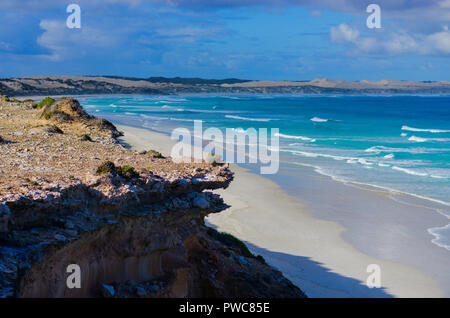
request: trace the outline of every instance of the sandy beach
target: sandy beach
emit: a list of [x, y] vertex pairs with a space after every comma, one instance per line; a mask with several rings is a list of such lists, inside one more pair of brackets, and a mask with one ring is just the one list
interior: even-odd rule
[[[385, 246], [374, 233], [360, 233], [361, 239], [354, 243], [348, 235], [354, 232], [358, 222], [350, 224], [353, 216], [350, 208], [346, 220], [339, 220], [326, 215], [317, 208], [311, 198], [305, 200], [301, 192], [296, 196], [287, 193], [272, 180], [262, 177], [233, 164], [232, 169], [235, 173], [235, 179], [228, 189], [217, 191], [231, 207], [225, 211], [208, 217], [208, 223], [220, 231], [227, 232], [246, 242], [252, 252], [263, 256], [269, 264], [282, 271], [286, 277], [301, 288], [309, 297], [444, 297], [445, 293], [437, 279], [424, 270], [407, 262], [392, 261], [398, 253], [394, 251], [391, 258], [384, 250], [378, 254], [376, 249]], [[155, 149], [169, 156], [173, 142], [168, 136], [145, 129], [117, 125], [118, 129], [125, 133], [121, 140], [137, 150]], [[379, 207], [388, 206], [392, 200], [386, 196], [372, 191], [358, 189], [347, 196], [359, 196], [364, 193], [363, 200], [375, 200]], [[366, 271], [369, 264], [376, 264], [380, 266], [382, 288], [368, 288], [365, 281], [369, 275]], [[312, 187], [333, 190], [334, 184], [324, 177], [316, 176]], [[335, 202], [342, 211], [348, 211], [341, 207], [345, 198], [337, 189], [323, 201]], [[373, 239], [371, 248], [364, 248], [367, 244], [359, 244], [363, 238]], [[341, 224], [353, 227], [351, 231]]]

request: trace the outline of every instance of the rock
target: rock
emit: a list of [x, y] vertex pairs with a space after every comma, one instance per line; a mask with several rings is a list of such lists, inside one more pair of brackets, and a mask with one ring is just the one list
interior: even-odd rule
[[66, 227], [64, 228], [70, 229], [74, 229], [74, 227], [75, 227], [73, 222], [69, 221], [67, 221], [64, 226]]
[[7, 203], [0, 203], [0, 233], [3, 232], [8, 232], [8, 226], [10, 215], [10, 210], [6, 204]]
[[209, 208], [210, 205], [209, 202], [202, 197], [200, 196], [198, 196], [194, 198], [193, 203], [194, 206], [197, 207], [201, 209], [205, 209]]
[[61, 241], [63, 242], [67, 240], [65, 236], [60, 234], [56, 234], [54, 235], [55, 239], [58, 239], [56, 240]]
[[105, 284], [103, 284], [101, 289], [103, 297], [108, 298], [114, 297], [115, 293], [115, 291], [114, 286]]
[[49, 126], [51, 127], [46, 128], [46, 132], [48, 133], [52, 133], [63, 134], [63, 131], [58, 127], [54, 125], [53, 126]]
[[139, 296], [144, 296], [148, 294], [146, 290], [142, 287], [141, 286], [137, 286], [135, 287], [136, 293]]

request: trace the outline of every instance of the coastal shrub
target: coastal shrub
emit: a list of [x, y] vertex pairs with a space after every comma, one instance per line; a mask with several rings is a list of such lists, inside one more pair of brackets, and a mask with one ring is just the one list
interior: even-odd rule
[[112, 162], [108, 161], [100, 165], [96, 170], [96, 175], [100, 175], [108, 173], [115, 174], [117, 174], [122, 177], [126, 179], [131, 179], [137, 177], [139, 177], [139, 175], [134, 168], [128, 165], [120, 166], [116, 167]]
[[230, 234], [222, 232], [219, 232], [218, 235], [219, 240], [230, 245], [233, 245], [239, 248], [240, 251], [243, 256], [248, 257], [255, 258], [255, 257], [250, 251], [245, 244], [245, 243], [240, 240], [234, 236]]
[[36, 107], [37, 108], [39, 109], [45, 107], [52, 105], [55, 101], [54, 99], [50, 97], [46, 97], [37, 104]]
[[116, 170], [116, 168], [113, 162], [107, 161], [102, 164], [97, 168], [96, 173], [98, 175], [100, 175], [108, 173], [114, 173]]
[[157, 151], [152, 149], [151, 151], [150, 149], [148, 153], [152, 154], [154, 158], [164, 158], [164, 157], [161, 153]]
[[118, 167], [118, 172], [120, 176], [125, 178], [127, 179], [131, 179], [139, 176], [139, 175], [134, 168], [128, 165], [126, 165]]

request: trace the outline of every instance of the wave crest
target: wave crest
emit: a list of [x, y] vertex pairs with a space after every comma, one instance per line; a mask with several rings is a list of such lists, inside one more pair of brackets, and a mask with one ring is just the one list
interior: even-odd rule
[[402, 126], [401, 130], [411, 131], [420, 132], [440, 133], [449, 133], [450, 131], [450, 130], [434, 129], [426, 129], [416, 128], [407, 126], [403, 125], [405, 126]]

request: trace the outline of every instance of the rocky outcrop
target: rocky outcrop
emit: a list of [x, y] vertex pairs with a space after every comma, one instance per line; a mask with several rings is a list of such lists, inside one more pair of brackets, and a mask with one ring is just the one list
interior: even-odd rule
[[75, 121], [83, 124], [87, 126], [94, 126], [102, 130], [110, 132], [112, 137], [118, 137], [122, 135], [116, 128], [113, 124], [106, 120], [101, 118], [97, 118], [88, 114], [82, 107], [77, 100], [69, 97], [64, 97], [44, 107], [39, 117], [48, 120], [60, 122], [60, 123], [65, 122]]
[[[219, 196], [202, 190], [227, 187], [232, 178], [232, 173], [221, 167], [228, 177], [219, 179], [214, 177], [171, 181], [149, 174], [130, 180], [110, 173], [93, 178], [89, 184], [79, 183], [57, 189], [50, 189], [33, 197], [7, 198], [0, 206], [0, 229], [2, 237], [0, 249], [0, 296], [7, 297], [242, 297], [302, 297], [303, 293], [261, 259], [243, 253], [240, 246], [204, 224], [204, 217], [210, 213], [216, 213], [228, 207]], [[71, 264], [77, 264], [81, 270], [81, 288], [69, 289], [66, 284], [67, 268]]]
[[[115, 141], [113, 133], [103, 136], [103, 128], [89, 126], [96, 119], [86, 114], [76, 100], [62, 99], [46, 106], [51, 108], [42, 110], [8, 101], [0, 101], [0, 126], [12, 141], [1, 145], [0, 175], [0, 297], [305, 297], [302, 291], [284, 278], [282, 274], [265, 263], [262, 257], [252, 255], [241, 241], [207, 227], [204, 221], [205, 215], [217, 213], [228, 207], [221, 198], [209, 190], [228, 187], [234, 176], [226, 164], [191, 163], [177, 164], [153, 150], [139, 153], [124, 147]], [[57, 121], [64, 133], [47, 133], [45, 123], [54, 119], [41, 119], [42, 111], [59, 112], [67, 114], [63, 121]], [[80, 285], [75, 287], [67, 283], [73, 264], [80, 269]], [[94, 137], [88, 142], [80, 139], [80, 132], [88, 132]]]

